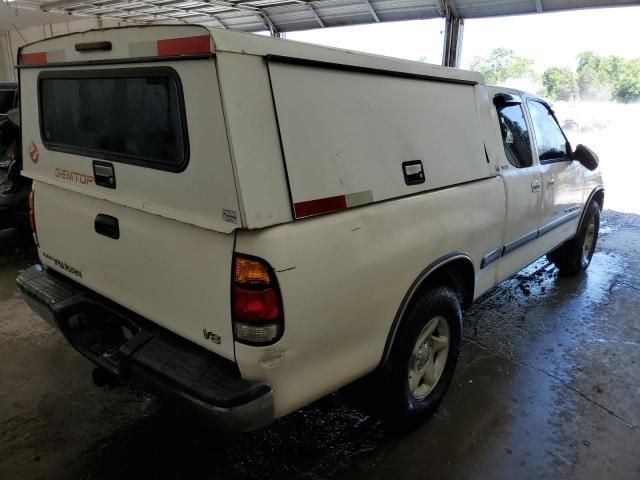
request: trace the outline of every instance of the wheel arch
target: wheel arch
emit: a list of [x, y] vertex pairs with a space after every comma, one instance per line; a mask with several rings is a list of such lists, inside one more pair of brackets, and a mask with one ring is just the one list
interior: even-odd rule
[[473, 262], [469, 256], [460, 252], [453, 252], [438, 259], [427, 266], [414, 281], [402, 299], [387, 337], [383, 354], [379, 367], [383, 367], [387, 362], [396, 337], [397, 332], [401, 322], [410, 306], [421, 297], [422, 293], [434, 287], [443, 285], [453, 288], [459, 296], [463, 308], [470, 306], [473, 300], [475, 284], [475, 271]]
[[604, 187], [600, 186], [593, 189], [584, 205], [579, 221], [578, 226], [577, 232], [579, 232], [583, 224], [585, 217], [587, 213], [588, 207], [594, 199], [598, 204], [600, 209], [602, 212], [604, 205], [604, 200], [605, 192]]
[[600, 206], [600, 210], [603, 210], [604, 206], [604, 199], [605, 193], [604, 188], [600, 187], [596, 189], [595, 188], [593, 192], [592, 193], [590, 200], [596, 200]]

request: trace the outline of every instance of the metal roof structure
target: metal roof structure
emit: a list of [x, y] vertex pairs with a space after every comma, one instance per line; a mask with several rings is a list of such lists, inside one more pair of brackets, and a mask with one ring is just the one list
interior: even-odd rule
[[250, 32], [268, 30], [274, 33], [339, 26], [408, 20], [452, 17], [463, 19], [536, 13], [604, 7], [640, 5], [640, 1], [634, 0], [56, 0], [50, 1], [32, 0], [27, 2], [43, 11], [78, 16], [91, 16], [128, 23], [195, 23], [210, 26]]

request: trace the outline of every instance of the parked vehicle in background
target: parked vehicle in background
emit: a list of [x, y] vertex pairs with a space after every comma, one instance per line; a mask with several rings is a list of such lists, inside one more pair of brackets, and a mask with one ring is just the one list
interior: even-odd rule
[[487, 86], [477, 73], [196, 26], [147, 26], [93, 31], [48, 39], [20, 49], [23, 147], [33, 158], [23, 163], [23, 174], [34, 180], [32, 215], [41, 263], [19, 275], [18, 284], [32, 308], [59, 329], [77, 350], [96, 364], [96, 384], [136, 381], [189, 405], [224, 429], [242, 431], [258, 428], [366, 375], [375, 387], [369, 399], [398, 424], [412, 425], [435, 410], [452, 378], [460, 346], [462, 310], [490, 288], [547, 253], [563, 273], [576, 274], [588, 268], [596, 244], [604, 191], [596, 155], [581, 144], [573, 151], [546, 101], [524, 92]]
[[3, 125], [8, 121], [8, 112], [13, 109], [17, 108], [19, 99], [17, 83], [0, 82], [0, 162], [4, 161], [5, 155], [14, 139], [14, 137], [9, 131], [9, 137], [5, 137], [6, 133], [2, 129]]
[[3, 119], [3, 116], [6, 116], [7, 112], [18, 106], [19, 97], [18, 90], [18, 83], [14, 82], [0, 82], [0, 123]]
[[19, 94], [17, 83], [0, 83], [0, 229], [11, 227], [28, 228], [28, 198], [31, 187], [31, 179], [25, 178], [20, 175], [22, 157], [21, 152], [21, 144], [19, 112], [18, 108]]

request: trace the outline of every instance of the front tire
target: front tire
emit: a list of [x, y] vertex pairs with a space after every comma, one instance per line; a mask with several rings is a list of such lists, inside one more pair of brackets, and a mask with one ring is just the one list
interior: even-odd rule
[[578, 232], [575, 237], [546, 256], [559, 270], [561, 275], [578, 275], [587, 269], [590, 264], [598, 239], [600, 220], [600, 209], [597, 201], [592, 201], [587, 208], [585, 216]]
[[446, 287], [437, 287], [429, 291], [410, 306], [399, 327], [389, 360], [383, 372], [383, 393], [385, 400], [383, 415], [396, 428], [405, 429], [416, 426], [434, 412], [444, 397], [453, 376], [459, 352], [461, 335], [462, 317], [460, 302], [454, 291]]

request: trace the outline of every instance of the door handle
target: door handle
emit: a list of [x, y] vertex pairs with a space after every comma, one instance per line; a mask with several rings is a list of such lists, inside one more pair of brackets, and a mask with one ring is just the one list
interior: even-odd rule
[[117, 218], [109, 215], [103, 214], [98, 214], [95, 219], [94, 224], [95, 229], [96, 233], [100, 234], [113, 239], [119, 239], [120, 235], [119, 226], [119, 222]]
[[555, 184], [555, 180], [554, 177], [551, 177], [548, 181], [547, 185], [549, 186], [547, 187], [551, 187]]
[[531, 188], [533, 193], [539, 192], [541, 188], [541, 184], [539, 180], [534, 180], [531, 184]]

